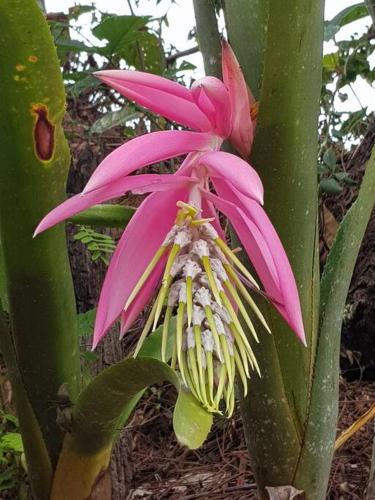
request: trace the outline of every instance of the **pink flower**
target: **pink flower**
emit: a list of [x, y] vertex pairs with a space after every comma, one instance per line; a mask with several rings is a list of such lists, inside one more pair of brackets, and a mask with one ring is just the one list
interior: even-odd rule
[[[159, 76], [133, 71], [115, 70], [97, 72], [96, 76], [128, 98], [149, 109], [196, 131], [173, 130], [151, 133], [131, 140], [108, 155], [95, 171], [82, 193], [71, 198], [50, 212], [37, 227], [36, 234], [93, 205], [120, 196], [127, 191], [142, 193], [150, 192], [126, 228], [112, 257], [100, 296], [94, 334], [95, 347], [116, 319], [121, 318], [121, 335], [126, 332], [143, 309], [156, 296], [153, 307], [137, 346], [136, 355], [149, 331], [155, 329], [164, 312], [162, 354], [164, 360], [171, 316], [177, 313], [177, 325], [171, 366], [177, 365], [184, 381], [209, 410], [218, 412], [221, 399], [225, 397], [228, 414], [234, 410], [234, 376], [237, 371], [246, 392], [249, 367], [260, 371], [250, 343], [237, 316], [238, 310], [256, 341], [258, 337], [244, 302], [248, 304], [253, 313], [268, 330], [268, 326], [248, 291], [259, 288], [257, 283], [226, 243], [217, 210], [230, 220], [269, 298], [300, 339], [305, 344], [304, 332], [297, 288], [288, 259], [276, 232], [261, 205], [263, 201], [263, 187], [257, 172], [241, 158], [219, 150], [223, 141], [228, 138], [244, 158], [248, 156], [253, 139], [256, 105], [248, 90], [238, 63], [229, 45], [223, 43], [223, 82], [211, 76], [196, 81], [191, 90]], [[136, 169], [183, 154], [188, 155], [175, 175], [150, 174], [128, 176]]]

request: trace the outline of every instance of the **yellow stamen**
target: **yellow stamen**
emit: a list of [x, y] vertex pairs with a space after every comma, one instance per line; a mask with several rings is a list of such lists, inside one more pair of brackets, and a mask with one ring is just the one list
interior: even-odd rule
[[179, 365], [179, 369], [182, 377], [185, 384], [191, 391], [195, 398], [199, 400], [199, 397], [196, 391], [193, 383], [191, 379], [188, 367], [187, 360], [186, 351], [182, 351], [181, 354]]
[[[249, 360], [252, 367], [256, 369], [260, 377], [261, 375], [260, 370], [255, 356], [248, 342], [245, 343], [246, 348], [245, 350], [246, 356]], [[241, 341], [243, 341], [244, 340], [233, 323], [232, 322], [229, 326], [232, 333], [241, 352]]]
[[244, 332], [232, 305], [230, 301], [226, 295], [224, 291], [221, 292], [221, 297], [229, 314], [231, 318], [242, 338], [245, 344], [250, 349], [250, 345], [247, 338], [245, 333]]
[[161, 246], [156, 253], [148, 265], [140, 278], [133, 289], [125, 305], [124, 310], [126, 311], [148, 278], [158, 262], [163, 255], [167, 248], [167, 246]]
[[219, 334], [218, 334], [212, 312], [211, 308], [207, 305], [205, 308], [206, 317], [214, 340], [218, 358], [222, 363], [223, 359], [220, 344]]
[[224, 284], [231, 294], [241, 313], [254, 338], [259, 344], [259, 339], [257, 335], [253, 324], [240, 298], [235, 288], [229, 280], [225, 280]]
[[192, 380], [197, 394], [198, 394], [199, 398], [197, 399], [202, 400], [202, 396], [200, 390], [200, 386], [198, 373], [196, 357], [194, 348], [189, 348], [188, 351], [188, 357], [190, 364], [192, 376]]
[[176, 369], [177, 359], [177, 354], [176, 341], [174, 341], [173, 345], [172, 354], [171, 363], [171, 367], [174, 371]]
[[[185, 303], [183, 302], [179, 302], [177, 313], [176, 330], [176, 337], [177, 357], [179, 365], [180, 366], [181, 364], [182, 343], [183, 333], [183, 323], [184, 317]], [[181, 365], [181, 374], [185, 382], [185, 377], [183, 372], [183, 368]]]
[[227, 264], [224, 264], [224, 267], [227, 273], [234, 282], [237, 287], [254, 312], [257, 317], [267, 331], [268, 333], [272, 333], [263, 315], [249, 293], [244, 285], [231, 266]]
[[228, 379], [231, 380], [232, 378], [231, 361], [231, 357], [229, 351], [228, 345], [228, 341], [225, 335], [220, 335], [220, 339], [221, 345], [224, 355], [224, 359], [228, 375]]
[[191, 276], [187, 276], [186, 279], [186, 290], [187, 310], [187, 317], [188, 327], [190, 327], [192, 319], [193, 310], [193, 306], [192, 287], [193, 281]]
[[163, 362], [166, 362], [166, 351], [168, 339], [169, 325], [170, 320], [172, 315], [172, 307], [168, 306], [166, 309], [165, 314], [163, 326], [162, 337], [162, 347], [161, 351], [162, 359]]
[[234, 348], [234, 357], [236, 366], [242, 382], [243, 388], [243, 395], [246, 396], [247, 394], [248, 388], [247, 377], [245, 373], [243, 365], [241, 361], [241, 358], [235, 346]]
[[209, 223], [215, 220], [214, 218], [204, 218], [200, 219], [196, 219], [191, 222], [191, 226], [195, 227], [200, 226], [206, 223]]
[[156, 309], [153, 327], [154, 332], [156, 328], [161, 314], [165, 299], [173, 279], [170, 275], [167, 280], [163, 283], [159, 291], [156, 301]]
[[209, 284], [212, 292], [216, 300], [220, 306], [222, 305], [219, 290], [216, 283], [208, 256], [202, 256], [201, 259], [204, 269], [206, 273]]
[[225, 364], [222, 364], [220, 368], [219, 381], [219, 382], [215, 398], [215, 404], [218, 408], [221, 400], [225, 384], [227, 375], [227, 371], [226, 366]]
[[156, 309], [156, 302], [155, 302], [148, 317], [141, 334], [138, 341], [134, 352], [133, 357], [136, 357], [143, 344], [144, 341], [151, 329], [152, 324], [154, 317]]
[[208, 381], [209, 395], [212, 406], [213, 405], [215, 404], [214, 401], [213, 391], [214, 383], [213, 359], [212, 353], [211, 351], [207, 351], [206, 354], [207, 373], [208, 377]]
[[170, 252], [168, 258], [165, 269], [162, 282], [163, 284], [167, 281], [170, 276], [171, 269], [176, 258], [181, 248], [182, 247], [178, 244], [174, 243]]
[[229, 404], [227, 404], [227, 418], [229, 418], [233, 415], [235, 404], [234, 392], [233, 388], [230, 392], [229, 397]]
[[200, 326], [195, 324], [193, 328], [194, 332], [196, 352], [196, 355], [198, 367], [200, 386], [200, 392], [202, 397], [202, 401], [208, 406], [209, 404], [207, 399], [205, 383], [204, 374], [204, 369], [202, 363], [202, 357], [203, 351], [202, 353], [201, 335]]
[[[250, 376], [248, 364], [248, 358], [246, 353], [246, 349], [241, 337], [237, 334], [236, 329], [233, 323], [231, 323], [230, 328], [232, 333], [235, 338], [242, 361], [244, 368], [246, 374], [249, 379]], [[250, 361], [252, 369], [254, 369], [254, 365], [252, 361]]]
[[193, 218], [199, 213], [199, 210], [195, 207], [189, 204], [182, 201], [178, 201], [176, 204], [177, 207], [182, 209], [189, 215]]
[[246, 268], [238, 258], [222, 239], [218, 238], [214, 240], [216, 241], [215, 242], [218, 246], [228, 258], [232, 260], [235, 265], [239, 268], [242, 273], [255, 287], [259, 289], [260, 288], [256, 281], [255, 280]]
[[228, 383], [226, 387], [226, 400], [227, 412], [230, 405], [230, 396], [234, 391], [234, 386], [235, 366], [235, 362], [234, 357], [233, 355], [230, 359], [231, 363], [231, 371], [232, 375], [229, 379]]

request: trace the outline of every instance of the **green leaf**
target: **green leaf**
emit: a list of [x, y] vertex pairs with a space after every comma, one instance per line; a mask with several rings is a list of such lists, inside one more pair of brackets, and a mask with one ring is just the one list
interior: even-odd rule
[[84, 313], [78, 314], [78, 332], [79, 336], [88, 336], [92, 335], [95, 320], [96, 312], [96, 308], [94, 308]]
[[324, 193], [332, 195], [338, 194], [342, 191], [342, 187], [335, 178], [331, 177], [332, 178], [326, 178], [322, 179], [319, 183], [319, 192]]
[[99, 25], [96, 26], [93, 30], [94, 36], [101, 40], [106, 39], [108, 42], [106, 46], [102, 48], [103, 54], [109, 57], [115, 54], [122, 57], [126, 60], [130, 44], [131, 44], [138, 38], [140, 29], [145, 27], [150, 18], [147, 16], [130, 16], [125, 15], [121, 16], [106, 16]]
[[343, 26], [357, 20], [370, 15], [366, 7], [363, 2], [361, 2], [356, 4], [346, 7], [329, 21], [325, 21], [324, 26], [324, 40], [328, 41], [334, 37]]
[[336, 161], [337, 161], [335, 152], [334, 152], [333, 148], [329, 148], [324, 154], [323, 156], [323, 160], [326, 165], [332, 169], [334, 169], [336, 165]]
[[[88, 498], [97, 478], [108, 466], [113, 443], [147, 386], [166, 381], [175, 385], [178, 395], [173, 418], [173, 425], [177, 439], [183, 445], [193, 449], [199, 447], [207, 437], [212, 424], [212, 414], [205, 411], [181, 382], [177, 374], [166, 364], [154, 357], [129, 358], [107, 368], [91, 381], [81, 393], [73, 410], [71, 433], [67, 435], [56, 471], [52, 492], [52, 498]], [[146, 339], [141, 352], [160, 356], [162, 326], [157, 331]], [[172, 345], [170, 341], [168, 348], [170, 354]], [[172, 328], [176, 328], [174, 319]], [[169, 335], [171, 341], [173, 336]]]
[[94, 122], [90, 130], [90, 133], [102, 134], [103, 132], [112, 128], [119, 125], [123, 125], [132, 120], [134, 120], [144, 115], [140, 112], [136, 112], [132, 109], [127, 108], [129, 107], [125, 107], [116, 111], [106, 113], [106, 114]]
[[[347, 213], [340, 226], [326, 263], [321, 282], [321, 310], [320, 315], [322, 324], [321, 329], [327, 329], [329, 324], [342, 321], [342, 315], [338, 313], [343, 310], [350, 281], [361, 243], [374, 204], [375, 196], [375, 148], [368, 163], [366, 171], [362, 183], [357, 200]], [[333, 329], [330, 331], [337, 331]]]
[[73, 39], [67, 39], [59, 40], [59, 39], [54, 41], [58, 49], [68, 52], [83, 52], [101, 54], [103, 48], [94, 46], [89, 46], [80, 41]]
[[0, 437], [0, 448], [8, 451], [12, 451], [16, 453], [23, 453], [24, 449], [23, 447], [22, 438], [20, 433], [6, 433]]
[[[125, 406], [143, 389], [148, 386], [165, 381], [172, 383], [179, 392], [177, 405], [178, 411], [174, 418], [175, 431], [178, 441], [192, 449], [196, 448], [202, 444], [211, 427], [212, 421], [212, 415], [203, 409], [197, 414], [198, 401], [195, 405], [191, 403], [192, 396], [183, 388], [177, 375], [167, 364], [153, 358], [138, 357], [124, 360], [104, 370], [83, 390], [76, 403], [73, 414], [72, 436], [74, 440], [76, 449], [82, 453], [94, 454], [110, 445], [118, 430], [118, 420]], [[191, 418], [190, 426], [184, 426], [183, 422]], [[196, 436], [192, 435], [191, 427], [195, 428]], [[184, 416], [184, 408], [189, 414]]]

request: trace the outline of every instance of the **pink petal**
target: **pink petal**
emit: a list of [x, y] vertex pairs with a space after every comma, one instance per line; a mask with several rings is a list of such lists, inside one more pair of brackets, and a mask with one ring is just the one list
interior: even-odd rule
[[[256, 202], [244, 196], [233, 188], [220, 181], [217, 187], [218, 193], [222, 199], [218, 198], [214, 203], [230, 219], [252, 262], [256, 271], [262, 282], [267, 293], [273, 301], [274, 305], [303, 343], [306, 344], [298, 290], [290, 264], [280, 240], [271, 222], [262, 207]], [[254, 252], [258, 244], [264, 257], [263, 264], [258, 255], [254, 261]], [[247, 227], [257, 241], [250, 245], [245, 232]]]
[[[119, 317], [130, 294], [148, 264], [162, 243], [175, 221], [177, 211], [176, 204], [179, 200], [186, 201], [188, 194], [186, 188], [169, 192], [152, 194], [148, 196], [138, 209], [125, 230], [112, 257], [103, 285], [99, 301], [95, 327], [93, 345], [97, 345], [115, 320]], [[144, 302], [141, 297], [136, 307], [131, 310], [133, 320], [141, 312]]]
[[114, 182], [134, 171], [147, 165], [160, 162], [170, 158], [188, 153], [192, 151], [204, 151], [209, 148], [212, 138], [210, 134], [174, 130], [172, 131], [166, 131], [156, 132], [140, 136], [133, 139], [118, 148], [108, 155], [101, 163], [94, 172], [83, 191], [84, 194], [102, 187], [107, 184]]
[[177, 83], [156, 75], [134, 71], [122, 70], [107, 70], [94, 73], [96, 77], [119, 92], [123, 95], [148, 109], [169, 119], [196, 130], [204, 132], [211, 130], [211, 124], [205, 115], [194, 102], [188, 89]]
[[222, 41], [222, 65], [223, 79], [229, 93], [232, 111], [232, 130], [229, 139], [233, 145], [245, 159], [249, 156], [254, 134], [254, 128], [250, 114], [250, 109], [251, 105], [248, 98], [253, 99], [252, 95], [247, 86], [240, 66], [233, 51], [227, 41]]
[[231, 121], [231, 105], [228, 91], [224, 84], [218, 79], [214, 77], [205, 77], [194, 82], [191, 91], [193, 97], [198, 106], [210, 119], [216, 134], [225, 138], [230, 135], [232, 126]]
[[128, 191], [135, 190], [142, 193], [160, 191], [171, 189], [178, 189], [184, 186], [188, 186], [195, 180], [193, 177], [177, 176], [169, 174], [145, 174], [136, 176], [127, 177], [84, 195], [78, 194], [68, 199], [55, 208], [45, 216], [36, 229], [34, 235], [35, 236], [58, 223], [98, 203], [101, 203], [110, 199], [119, 197]]
[[233, 154], [218, 151], [203, 154], [200, 158], [200, 163], [208, 168], [210, 177], [222, 179], [231, 184], [242, 193], [254, 199], [263, 205], [263, 196], [264, 192], [261, 180], [257, 172], [246, 162]]

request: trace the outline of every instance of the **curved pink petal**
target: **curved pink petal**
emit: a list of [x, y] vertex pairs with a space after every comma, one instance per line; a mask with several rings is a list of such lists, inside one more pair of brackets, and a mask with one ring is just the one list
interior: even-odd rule
[[240, 66], [233, 51], [227, 41], [222, 41], [222, 70], [224, 82], [229, 92], [232, 112], [232, 128], [229, 140], [245, 159], [249, 156], [254, 134], [254, 125], [251, 119], [250, 112], [251, 104], [249, 98], [255, 100], [252, 95], [247, 86]]
[[110, 86], [129, 99], [136, 102], [142, 106], [169, 119], [198, 131], [207, 132], [212, 128], [209, 120], [194, 102], [188, 89], [182, 85], [159, 76], [142, 72], [125, 70], [106, 70], [97, 72], [96, 71], [95, 76], [105, 83]]
[[114, 182], [134, 171], [147, 165], [163, 161], [173, 157], [185, 154], [194, 151], [204, 151], [209, 148], [212, 138], [211, 134], [183, 131], [174, 131], [162, 131], [140, 136], [133, 139], [119, 147], [107, 156], [100, 164], [94, 172], [83, 191], [84, 194], [102, 187], [107, 184]]
[[203, 154], [200, 158], [200, 163], [208, 168], [210, 177], [214, 178], [218, 178], [230, 183], [242, 193], [250, 197], [263, 204], [264, 189], [260, 178], [257, 172], [246, 162], [240, 158], [232, 154], [224, 152], [218, 151]]
[[168, 190], [171, 189], [180, 189], [181, 187], [188, 186], [196, 180], [192, 177], [178, 176], [167, 174], [145, 174], [142, 175], [126, 177], [119, 180], [104, 187], [86, 194], [78, 194], [66, 200], [46, 215], [39, 224], [36, 229], [34, 235], [35, 236], [58, 223], [98, 203], [106, 202], [110, 199], [122, 196], [125, 192], [135, 190], [142, 193]]
[[[186, 201], [188, 194], [186, 188], [162, 193], [154, 193], [147, 197], [138, 209], [125, 230], [112, 257], [101, 292], [98, 307], [93, 340], [94, 346], [100, 341], [115, 320], [119, 317], [130, 294], [148, 264], [164, 240], [175, 221], [177, 200]], [[141, 311], [142, 300], [140, 300], [137, 307], [132, 310], [132, 317], [136, 318], [136, 313]]]
[[[225, 213], [222, 209], [226, 209], [226, 214], [230, 219], [250, 258], [262, 282], [267, 293], [271, 299], [275, 298], [274, 305], [295, 332], [302, 342], [306, 344], [298, 290], [290, 264], [281, 242], [271, 222], [262, 207], [257, 203], [220, 181], [217, 187], [218, 195], [222, 198], [215, 202], [216, 206]], [[262, 244], [263, 250], [261, 250], [265, 258], [265, 266], [258, 259], [253, 260], [255, 245], [247, 245], [246, 240], [246, 225], [257, 240], [256, 245]], [[268, 271], [273, 275], [273, 282], [269, 279]], [[275, 271], [279, 279], [276, 280]], [[241, 223], [239, 216], [243, 219]], [[267, 251], [263, 252], [266, 247]]]
[[230, 135], [232, 126], [231, 121], [231, 105], [228, 91], [224, 84], [217, 78], [208, 76], [195, 81], [191, 89], [192, 95], [197, 105], [210, 119], [216, 133], [221, 137], [227, 137]]

